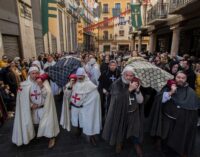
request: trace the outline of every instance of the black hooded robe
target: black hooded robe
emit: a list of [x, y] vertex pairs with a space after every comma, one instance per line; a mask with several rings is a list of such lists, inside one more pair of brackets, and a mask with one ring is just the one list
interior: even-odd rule
[[123, 83], [121, 78], [120, 78], [113, 83], [111, 90], [111, 101], [107, 117], [102, 135], [103, 139], [104, 139], [110, 143], [111, 145], [120, 144], [126, 139], [131, 137], [135, 137], [139, 139], [140, 142], [142, 142], [143, 136], [143, 104], [138, 104], [138, 109], [133, 112], [128, 112], [129, 108], [129, 95], [128, 86], [130, 86]]
[[[163, 92], [166, 91], [170, 91], [166, 87], [156, 96], [151, 113], [150, 119], [151, 125], [150, 135], [159, 137], [164, 141], [167, 146], [171, 148], [176, 152], [181, 155], [185, 154], [189, 156], [191, 155], [195, 139], [197, 127], [196, 126], [198, 117], [198, 113], [197, 110], [199, 107], [199, 102], [198, 98], [193, 90], [188, 86], [184, 86], [186, 87], [179, 87], [177, 88], [177, 92], [172, 96], [171, 100], [166, 103], [162, 103]], [[169, 114], [166, 114], [166, 108], [168, 112], [169, 111], [171, 110], [174, 119], [169, 117]], [[164, 105], [168, 105], [169, 106], [164, 106]], [[173, 107], [170, 105], [174, 105]]]

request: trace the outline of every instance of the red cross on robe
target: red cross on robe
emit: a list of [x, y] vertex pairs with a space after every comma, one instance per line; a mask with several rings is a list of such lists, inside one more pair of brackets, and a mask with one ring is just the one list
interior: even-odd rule
[[78, 94], [76, 92], [74, 96], [71, 97], [74, 99], [74, 103], [77, 103], [75, 102], [80, 101], [80, 98], [78, 98]]
[[37, 99], [40, 94], [41, 93], [37, 93], [37, 90], [34, 90], [34, 93], [31, 93], [31, 97], [35, 97], [36, 101]]

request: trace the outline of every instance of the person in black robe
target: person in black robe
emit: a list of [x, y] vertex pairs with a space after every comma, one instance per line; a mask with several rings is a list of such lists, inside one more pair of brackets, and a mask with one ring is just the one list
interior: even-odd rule
[[168, 83], [156, 97], [153, 106], [151, 114], [151, 128], [150, 132], [151, 136], [157, 137], [162, 140], [164, 145], [170, 149], [166, 153], [174, 151], [178, 156], [185, 157], [191, 156], [195, 139], [197, 128], [196, 126], [198, 117], [198, 108], [200, 108], [200, 103], [198, 98], [194, 90], [190, 87], [186, 81], [187, 79], [187, 75], [185, 72], [179, 71], [175, 78], [175, 83]]
[[132, 138], [136, 151], [137, 155], [140, 157], [144, 156], [143, 155], [141, 145], [142, 140], [143, 136], [143, 96], [141, 92], [140, 91], [140, 84], [137, 78], [134, 79], [134, 75], [133, 68], [129, 66], [126, 66], [122, 73], [122, 77], [121, 77], [113, 83], [111, 90], [111, 99], [110, 106], [108, 112], [107, 119], [106, 119], [102, 135], [102, 137], [112, 145], [116, 145], [116, 152], [119, 153], [121, 152], [123, 144], [124, 141], [125, 143], [125, 139]]
[[111, 60], [109, 63], [109, 65], [108, 70], [101, 74], [100, 78], [99, 79], [99, 87], [100, 93], [102, 93], [101, 101], [102, 103], [102, 116], [105, 117], [107, 113], [108, 107], [109, 109], [110, 99], [110, 90], [111, 86], [115, 80], [117, 80], [121, 75], [120, 71], [117, 68], [117, 64], [115, 60]]

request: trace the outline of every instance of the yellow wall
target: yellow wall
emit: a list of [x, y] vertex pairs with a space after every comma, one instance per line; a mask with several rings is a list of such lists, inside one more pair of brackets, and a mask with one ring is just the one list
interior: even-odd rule
[[[57, 18], [53, 18], [49, 17], [49, 32], [52, 32], [50, 33], [56, 37], [58, 36], [58, 24], [57, 26], [58, 15]], [[57, 15], [57, 10], [49, 10], [49, 12], [48, 10], [49, 14]], [[57, 4], [51, 3], [49, 3], [49, 7], [54, 7], [58, 9], [57, 6]]]
[[[127, 3], [130, 3], [130, 0], [99, 0], [100, 4], [101, 2], [102, 9], [102, 13], [100, 19], [100, 21], [103, 21], [104, 19], [104, 17], [109, 17], [107, 18], [113, 17], [112, 10], [112, 8], [115, 8], [115, 4], [118, 3], [122, 4], [121, 5], [121, 12], [124, 12], [127, 8]], [[106, 29], [104, 29], [99, 31], [99, 35], [101, 39], [103, 35], [103, 31], [109, 31], [109, 34], [113, 34], [114, 32], [114, 27]], [[108, 4], [108, 13], [103, 13], [103, 4]], [[114, 22], [110, 23], [107, 25], [112, 25], [113, 23]]]

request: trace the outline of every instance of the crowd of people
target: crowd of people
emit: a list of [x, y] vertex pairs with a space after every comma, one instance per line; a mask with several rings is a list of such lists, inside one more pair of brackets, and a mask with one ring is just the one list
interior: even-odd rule
[[[65, 54], [42, 54], [35, 58], [27, 60], [17, 57], [10, 61], [5, 54], [0, 62], [0, 90], [1, 94], [0, 107], [0, 124], [2, 125], [8, 117], [15, 117], [14, 124], [12, 142], [19, 146], [27, 144], [34, 138], [37, 132], [37, 137], [43, 136], [50, 139], [48, 147], [51, 148], [55, 145], [55, 140], [60, 131], [55, 104], [54, 95], [63, 95], [63, 99], [60, 123], [63, 128], [70, 132], [73, 127], [77, 136], [84, 134], [88, 136], [90, 141], [93, 145], [97, 145], [96, 136], [101, 133], [102, 138], [110, 144], [116, 146], [116, 152], [120, 153], [123, 149], [124, 142], [129, 138], [132, 142], [136, 152], [139, 157], [143, 157], [143, 151], [142, 147], [144, 128], [144, 119], [148, 119], [150, 124], [148, 128], [151, 136], [154, 137], [156, 148], [164, 150], [165, 154], [173, 153], [182, 157], [189, 157], [192, 151], [195, 139], [197, 128], [200, 124], [200, 104], [199, 100], [200, 96], [200, 59], [186, 54], [182, 56], [171, 56], [166, 52], [150, 53], [146, 52], [140, 53], [134, 51], [129, 53], [116, 52], [96, 54], [92, 52], [90, 53], [72, 54], [81, 59], [80, 60], [83, 67], [79, 67], [75, 73], [70, 75], [65, 87], [61, 88], [46, 74], [48, 67], [55, 65]], [[168, 81], [161, 91], [155, 91], [154, 89], [142, 87], [140, 78], [135, 77], [135, 72], [132, 67], [128, 65], [132, 58], [141, 58], [166, 71], [171, 74], [174, 78]], [[22, 116], [23, 112], [27, 114]]]

